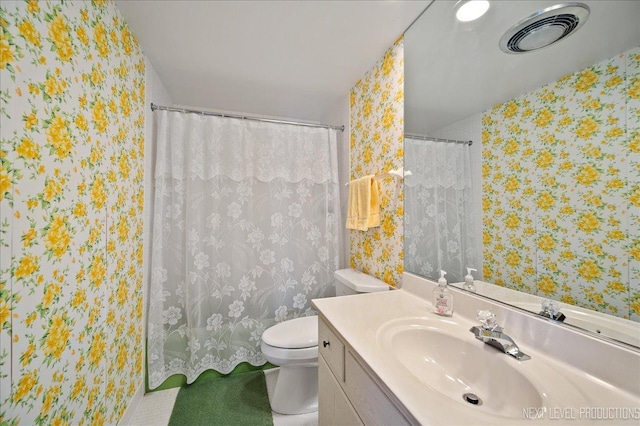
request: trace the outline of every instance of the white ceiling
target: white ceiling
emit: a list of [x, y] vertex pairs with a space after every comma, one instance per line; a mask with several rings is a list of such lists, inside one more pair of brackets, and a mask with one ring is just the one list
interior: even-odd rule
[[120, 0], [115, 2], [175, 104], [211, 109], [320, 122], [348, 93], [350, 89], [420, 14], [431, 1], [262, 1]]
[[493, 1], [488, 13], [478, 20], [470, 23], [460, 23], [455, 20], [452, 1], [436, 0], [404, 36], [405, 91], [405, 129], [408, 133], [429, 134], [457, 121], [544, 85], [570, 73], [578, 71], [640, 45], [640, 0], [579, 0], [589, 6], [591, 12], [585, 24], [575, 33], [553, 45], [536, 51], [523, 54], [507, 54], [501, 51], [498, 44], [503, 34], [514, 25], [535, 12], [564, 1]]

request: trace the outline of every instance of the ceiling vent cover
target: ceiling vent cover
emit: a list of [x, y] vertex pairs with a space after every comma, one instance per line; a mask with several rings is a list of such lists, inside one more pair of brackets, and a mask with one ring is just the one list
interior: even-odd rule
[[524, 53], [542, 48], [551, 45], [573, 33], [585, 23], [590, 13], [589, 7], [581, 3], [568, 3], [553, 6], [537, 12], [529, 16], [508, 30], [502, 37], [499, 44], [503, 51], [509, 53]]

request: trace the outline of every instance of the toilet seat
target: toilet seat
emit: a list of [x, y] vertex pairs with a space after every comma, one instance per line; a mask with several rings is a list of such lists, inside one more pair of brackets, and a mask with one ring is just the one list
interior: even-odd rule
[[307, 316], [285, 321], [271, 327], [264, 331], [262, 335], [262, 342], [267, 345], [273, 348], [280, 348], [290, 350], [294, 350], [315, 347], [317, 354], [318, 336], [318, 320], [317, 316]]
[[318, 321], [317, 316], [307, 316], [285, 321], [269, 328], [262, 335], [262, 339], [261, 350], [266, 359], [271, 363], [278, 366], [289, 365], [317, 365], [318, 351]]
[[318, 346], [308, 347], [310, 348], [293, 349], [289, 349], [274, 347], [262, 342], [261, 349], [263, 354], [268, 361], [273, 364], [279, 366], [297, 364], [313, 364], [317, 365], [318, 359]]

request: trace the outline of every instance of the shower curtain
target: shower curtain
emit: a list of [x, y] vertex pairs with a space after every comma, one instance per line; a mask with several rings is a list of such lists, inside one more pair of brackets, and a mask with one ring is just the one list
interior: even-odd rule
[[405, 138], [405, 169], [411, 171], [413, 175], [405, 177], [405, 270], [418, 273], [437, 280], [441, 269], [447, 271], [447, 282], [459, 282], [463, 280], [467, 267], [479, 268], [475, 246], [474, 227], [476, 222], [472, 211], [472, 187], [469, 152], [470, 148], [468, 144], [440, 142]]
[[336, 131], [332, 130], [158, 110], [154, 112], [157, 149], [154, 176], [154, 194], [148, 327], [148, 367], [150, 388], [155, 388], [172, 374], [184, 374], [189, 384], [208, 368], [226, 374], [243, 361], [259, 366], [266, 362], [260, 350], [262, 332], [276, 322], [313, 314], [310, 304], [312, 298], [328, 296], [338, 262], [340, 212], [337, 164]]

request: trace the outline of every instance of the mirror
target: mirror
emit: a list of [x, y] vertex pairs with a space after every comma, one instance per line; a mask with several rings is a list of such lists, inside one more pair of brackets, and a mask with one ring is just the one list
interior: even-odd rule
[[[405, 180], [405, 270], [437, 281], [439, 269], [447, 270], [449, 283], [462, 281], [466, 267], [477, 268], [475, 292], [539, 314], [542, 300], [553, 299], [567, 318], [564, 322], [640, 348], [640, 52], [640, 1], [580, 1], [591, 11], [585, 23], [576, 31], [548, 47], [524, 53], [504, 53], [498, 45], [503, 34], [529, 16], [563, 2], [557, 1], [492, 1], [488, 12], [476, 21], [460, 22], [455, 19], [455, 1], [434, 1], [404, 35], [405, 90], [405, 169], [413, 174]], [[416, 250], [421, 244], [416, 228], [435, 213], [409, 207], [413, 201], [409, 187], [430, 167], [419, 167], [408, 144], [407, 134], [474, 143], [466, 147], [471, 186], [459, 213], [468, 220], [444, 232], [449, 236], [459, 233], [454, 249], [465, 253], [464, 260], [448, 261], [445, 255], [425, 265]], [[434, 165], [444, 172], [461, 171], [457, 162]], [[533, 35], [528, 41], [539, 41], [554, 33]]]

